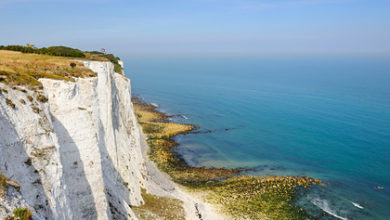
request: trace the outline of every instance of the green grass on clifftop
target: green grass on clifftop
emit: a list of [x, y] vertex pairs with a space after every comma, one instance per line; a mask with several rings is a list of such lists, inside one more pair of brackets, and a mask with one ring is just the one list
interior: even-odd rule
[[[30, 88], [41, 88], [41, 84], [37, 79], [44, 78], [48, 78], [52, 79], [74, 81], [73, 77], [92, 77], [97, 75], [93, 71], [86, 67], [81, 63], [74, 61], [69, 58], [63, 57], [34, 54], [28, 54], [19, 52], [4, 50], [0, 50], [0, 82], [8, 84], [11, 86], [20, 85], [26, 86]], [[71, 65], [72, 63], [76, 66]]]
[[120, 59], [112, 54], [108, 54], [96, 51], [84, 52], [78, 49], [73, 48], [64, 46], [53, 46], [46, 48], [47, 47], [37, 48], [32, 46], [10, 45], [6, 46], [0, 45], [0, 50], [16, 51], [27, 54], [36, 54], [54, 56], [74, 58], [81, 59], [89, 60], [104, 61], [109, 61], [113, 63], [115, 72], [123, 74], [123, 69], [119, 62]]

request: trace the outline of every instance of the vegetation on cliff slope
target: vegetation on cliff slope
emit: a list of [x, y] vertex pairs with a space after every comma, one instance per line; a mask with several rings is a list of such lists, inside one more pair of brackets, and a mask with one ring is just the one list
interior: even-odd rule
[[0, 45], [0, 50], [5, 50], [18, 51], [24, 53], [29, 53], [40, 54], [56, 56], [73, 57], [79, 57], [84, 58], [85, 56], [84, 52], [80, 50], [64, 46], [54, 46], [46, 48], [45, 47], [41, 48], [37, 48], [30, 46], [12, 45], [4, 46]]
[[83, 53], [85, 54], [87, 59], [101, 61], [109, 61], [113, 63], [114, 65], [114, 70], [115, 72], [123, 74], [123, 69], [121, 65], [119, 64], [120, 58], [115, 56], [112, 54], [106, 54], [101, 52], [95, 51], [88, 51]]
[[94, 60], [99, 61], [109, 61], [113, 63], [115, 72], [123, 74], [123, 70], [121, 65], [119, 63], [120, 59], [112, 54], [108, 54], [96, 51], [84, 52], [78, 49], [73, 48], [64, 46], [54, 46], [46, 48], [47, 47], [37, 48], [32, 46], [10, 45], [6, 46], [0, 45], [0, 50], [19, 51], [17, 52], [28, 53], [55, 56], [68, 57], [72, 57], [80, 59]]
[[12, 85], [25, 85], [32, 88], [37, 88], [42, 87], [38, 80], [40, 78], [47, 78], [73, 81], [73, 77], [91, 77], [96, 76], [96, 74], [76, 61], [69, 58], [72, 57], [84, 60], [109, 61], [113, 63], [115, 72], [123, 74], [123, 70], [119, 62], [119, 58], [114, 56], [113, 54], [106, 54], [99, 52], [83, 52], [77, 49], [61, 46], [45, 48], [37, 48], [14, 45], [8, 46], [0, 46], [0, 82]]
[[[40, 78], [48, 78], [53, 79], [73, 81], [73, 77], [89, 77], [96, 76], [96, 74], [88, 68], [81, 64], [64, 57], [60, 57], [45, 55], [31, 54], [27, 54], [19, 52], [3, 50], [0, 50], [0, 82], [8, 84], [12, 86], [17, 85], [24, 85], [33, 88], [41, 88], [41, 83], [37, 80]], [[71, 67], [70, 63], [75, 63], [77, 66]]]
[[135, 214], [139, 219], [147, 220], [164, 219], [170, 220], [171, 219], [180, 220], [184, 220], [185, 213], [184, 212], [182, 201], [176, 199], [164, 197], [160, 197], [147, 193], [145, 189], [142, 189], [142, 196], [144, 200], [145, 204], [139, 207], [131, 207]]
[[7, 180], [9, 179], [1, 173], [0, 174], [0, 197], [5, 195], [7, 191], [8, 185]]
[[7, 220], [31, 220], [32, 218], [32, 213], [29, 209], [25, 208], [16, 208], [18, 209], [14, 209], [13, 212], [14, 216], [11, 217], [11, 216], [6, 219]]

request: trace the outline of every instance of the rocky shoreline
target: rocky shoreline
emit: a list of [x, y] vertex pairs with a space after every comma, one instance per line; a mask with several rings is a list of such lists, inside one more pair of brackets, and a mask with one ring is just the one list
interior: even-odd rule
[[298, 191], [307, 190], [313, 185], [322, 183], [320, 180], [307, 177], [279, 177], [275, 176], [263, 177], [248, 176], [240, 175], [244, 169], [238, 169], [191, 167], [183, 160], [181, 156], [171, 150], [178, 145], [172, 138], [177, 135], [185, 134], [209, 133], [213, 131], [199, 132], [195, 131], [196, 126], [187, 124], [173, 123], [168, 120], [169, 116], [157, 110], [157, 106], [149, 104], [138, 98], [133, 98], [132, 100], [137, 119], [144, 132], [147, 137], [147, 142], [150, 147], [148, 154], [150, 160], [154, 162], [160, 170], [168, 174], [173, 181], [181, 185], [188, 191], [188, 190], [203, 197], [203, 201], [214, 204], [219, 210], [233, 219], [262, 219], [266, 218], [279, 219], [291, 218], [298, 219], [304, 219], [310, 217], [304, 210], [291, 204], [295, 197]]
[[[0, 182], [0, 218], [15, 217], [23, 214], [31, 215], [32, 219], [206, 219], [214, 220], [223, 219], [260, 219], [265, 217], [274, 219], [303, 218], [307, 215], [288, 201], [293, 201], [295, 193], [321, 181], [305, 177], [258, 177], [242, 176], [244, 169], [236, 169], [192, 167], [171, 150], [178, 145], [172, 138], [179, 134], [200, 134], [194, 125], [171, 123], [167, 115], [157, 111], [156, 106], [140, 102], [135, 99], [131, 100], [131, 86], [128, 78], [116, 71], [113, 63], [97, 61], [78, 61], [74, 70], [66, 72], [73, 80], [67, 80], [56, 77], [57, 70], [68, 70], [74, 60], [41, 55], [25, 54], [17, 52], [3, 51], [0, 55], [5, 64], [29, 70], [36, 68], [47, 73], [36, 80], [29, 71], [24, 75], [9, 73], [0, 85], [0, 156]], [[84, 78], [80, 78], [80, 71], [87, 73]], [[21, 66], [18, 60], [22, 60], [26, 64]], [[23, 81], [32, 76], [35, 80]], [[214, 131], [201, 132], [206, 134]], [[39, 59], [39, 65], [34, 64]]]

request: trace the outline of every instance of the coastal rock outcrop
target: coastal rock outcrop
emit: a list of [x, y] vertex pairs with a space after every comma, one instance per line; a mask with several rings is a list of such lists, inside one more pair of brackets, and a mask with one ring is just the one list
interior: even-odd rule
[[13, 88], [0, 82], [0, 173], [20, 184], [20, 189], [16, 190], [11, 187], [2, 198], [6, 204], [0, 207], [0, 220], [11, 214], [13, 209], [22, 206], [31, 210], [35, 219], [137, 219], [130, 207], [143, 204], [141, 189], [145, 184], [145, 170], [143, 154], [140, 147], [142, 143], [140, 128], [137, 124], [131, 101], [130, 80], [124, 76], [114, 72], [114, 66], [111, 62], [84, 61], [84, 65], [98, 73], [98, 77], [86, 78], [75, 78], [75, 82], [49, 79], [39, 79], [43, 86], [43, 91], [33, 91], [20, 87]]

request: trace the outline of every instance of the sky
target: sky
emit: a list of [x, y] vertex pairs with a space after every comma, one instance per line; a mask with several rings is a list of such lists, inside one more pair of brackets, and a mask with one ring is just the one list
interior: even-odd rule
[[319, 53], [330, 54], [367, 54], [390, 54], [390, 0], [384, 0], [0, 0], [0, 45], [32, 43], [37, 46], [65, 45], [86, 50], [99, 50], [103, 48], [120, 55], [149, 53], [154, 54], [183, 53], [219, 53], [268, 54], [272, 53], [303, 54]]

